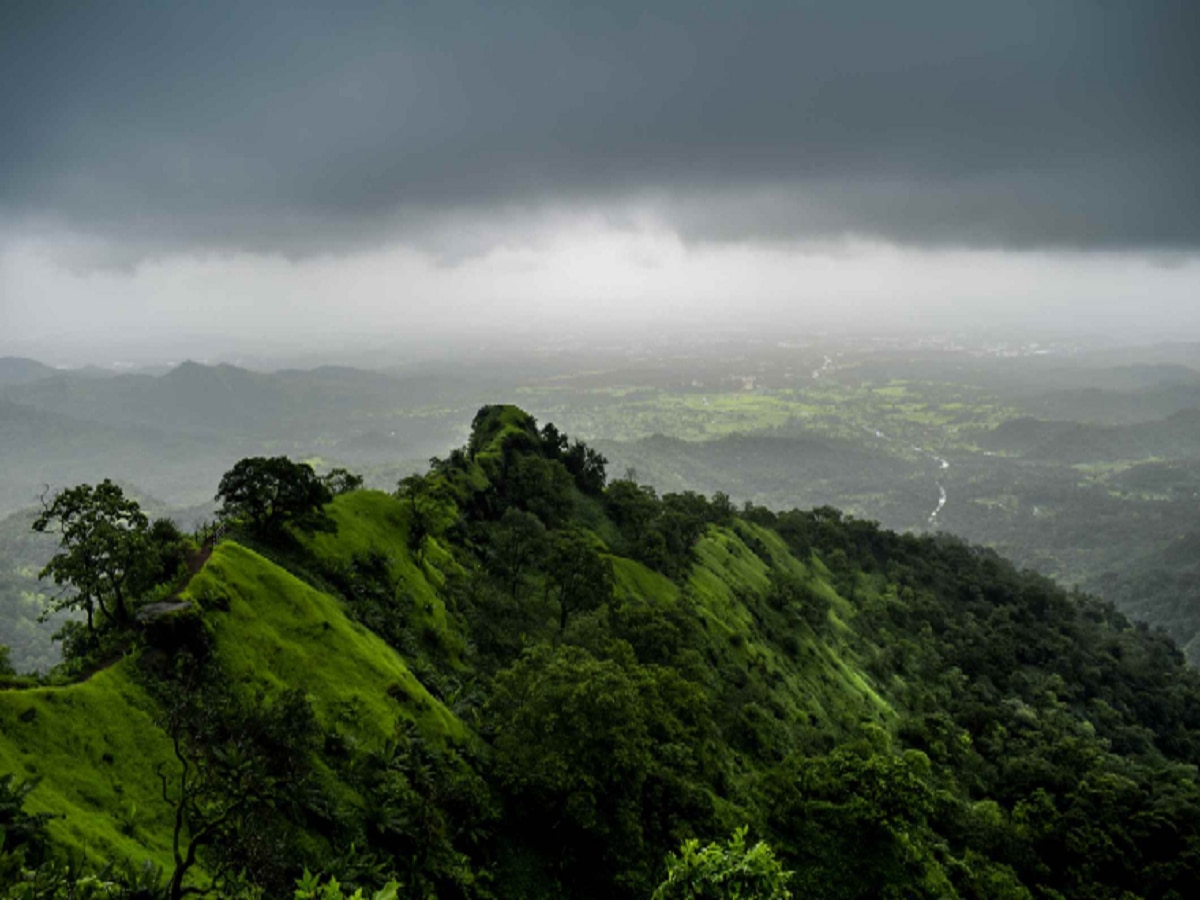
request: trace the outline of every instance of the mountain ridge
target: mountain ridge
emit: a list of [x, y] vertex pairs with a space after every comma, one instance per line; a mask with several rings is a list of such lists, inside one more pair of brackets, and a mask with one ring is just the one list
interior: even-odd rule
[[[1165, 897], [1195, 882], [1200, 848], [1200, 680], [1165, 636], [1134, 626], [1112, 608], [947, 536], [899, 535], [827, 508], [779, 513], [686, 492], [662, 495], [627, 480], [605, 481], [603, 458], [514, 406], [480, 409], [467, 444], [401, 484], [395, 494], [351, 490], [325, 506], [326, 521], [267, 538], [238, 523], [179, 596], [187, 608], [155, 621], [123, 661], [83, 684], [0, 692], [0, 769], [42, 779], [27, 798], [30, 811], [66, 815], [48, 826], [57, 847], [87, 848], [96, 863], [145, 857], [178, 874], [163, 827], [173, 808], [150, 773], [173, 762], [162, 750], [182, 732], [193, 770], [211, 778], [206, 809], [238, 809], [236, 820], [177, 881], [201, 887], [234, 864], [271, 895], [286, 894], [305, 866], [371, 890], [390, 878], [438, 896], [648, 897], [669, 851], [691, 836], [714, 840], [746, 824], [772, 844], [805, 897], [1030, 897], [1040, 894]], [[156, 731], [145, 749], [105, 731], [101, 691], [137, 691], [138, 728]], [[221, 765], [241, 758], [249, 806], [233, 806]]]

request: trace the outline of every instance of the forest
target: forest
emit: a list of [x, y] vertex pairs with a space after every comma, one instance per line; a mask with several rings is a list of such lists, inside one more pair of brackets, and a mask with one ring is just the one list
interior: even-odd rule
[[1166, 634], [1132, 622], [1114, 607], [944, 533], [898, 533], [827, 506], [785, 512], [685, 490], [662, 493], [631, 476], [613, 477], [601, 452], [514, 406], [484, 406], [472, 420], [467, 442], [382, 492], [343, 468], [324, 473], [280, 455], [243, 457], [216, 484], [217, 515], [191, 532], [147, 512], [111, 480], [58, 490], [26, 527], [58, 542], [41, 575], [56, 584], [64, 660], [47, 673], [0, 675], [0, 896], [15, 898], [348, 897], [1131, 898], [1192, 897], [1200, 880], [1200, 678]]

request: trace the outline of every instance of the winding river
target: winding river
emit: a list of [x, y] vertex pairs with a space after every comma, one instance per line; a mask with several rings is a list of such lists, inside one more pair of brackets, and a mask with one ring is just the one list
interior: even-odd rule
[[[941, 480], [935, 478], [935, 482], [939, 495], [937, 505], [929, 515], [927, 521], [928, 526], [936, 526], [937, 518], [947, 504], [948, 496], [946, 488]], [[910, 444], [910, 449], [918, 454], [926, 457], [936, 463], [939, 471], [950, 469], [950, 464], [948, 460], [925, 448]], [[865, 426], [861, 427], [881, 440], [894, 443], [898, 440], [890, 437], [880, 430]]]

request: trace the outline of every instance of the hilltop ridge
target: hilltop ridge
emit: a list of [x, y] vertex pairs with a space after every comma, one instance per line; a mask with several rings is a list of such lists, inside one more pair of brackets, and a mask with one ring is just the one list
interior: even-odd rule
[[229, 520], [230, 534], [177, 596], [187, 607], [144, 630], [122, 661], [81, 683], [0, 691], [0, 773], [38, 781], [24, 802], [28, 814], [48, 814], [46, 853], [78, 851], [97, 863], [151, 861], [165, 885], [179, 868], [170, 825], [183, 799], [200, 797], [180, 835], [185, 848], [219, 809], [226, 814], [174, 885], [286, 894], [306, 867], [368, 890], [395, 878], [415, 897], [647, 897], [662, 876], [664, 857], [686, 839], [719, 840], [743, 825], [775, 847], [797, 897], [1183, 896], [1200, 875], [1200, 681], [1166, 637], [1132, 625], [1110, 606], [1060, 587], [950, 537], [899, 535], [827, 508], [779, 513], [687, 492], [663, 495], [627, 479], [608, 480], [603, 456], [511, 405], [481, 408], [466, 444], [388, 493], [354, 489], [332, 498], [316, 531], [295, 526], [271, 539]]

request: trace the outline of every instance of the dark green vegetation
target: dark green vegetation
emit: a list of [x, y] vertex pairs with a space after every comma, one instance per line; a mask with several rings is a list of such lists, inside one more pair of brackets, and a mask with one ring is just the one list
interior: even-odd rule
[[395, 492], [345, 491], [324, 506], [327, 523], [313, 531], [302, 521], [262, 531], [249, 510], [230, 509], [230, 532], [206, 561], [190, 547], [193, 576], [133, 601], [133, 623], [105, 617], [100, 630], [124, 636], [125, 655], [81, 681], [60, 678], [0, 693], [0, 774], [1, 876], [65, 881], [113, 863], [104, 878], [175, 898], [196, 887], [230, 897], [265, 895], [334, 897], [392, 889], [404, 897], [919, 897], [1191, 897], [1200, 876], [1200, 680], [1166, 637], [1134, 625], [1112, 608], [947, 536], [898, 535], [826, 507], [781, 513], [684, 492], [663, 495], [625, 479], [607, 482], [603, 457], [509, 405], [478, 413], [467, 442]]
[[325, 522], [323, 507], [333, 499], [333, 493], [308, 465], [294, 462], [283, 456], [269, 458], [259, 457], [242, 459], [221, 478], [216, 497], [222, 504], [219, 513], [223, 518], [244, 521], [254, 536], [264, 540], [278, 539], [289, 524], [312, 530]]

